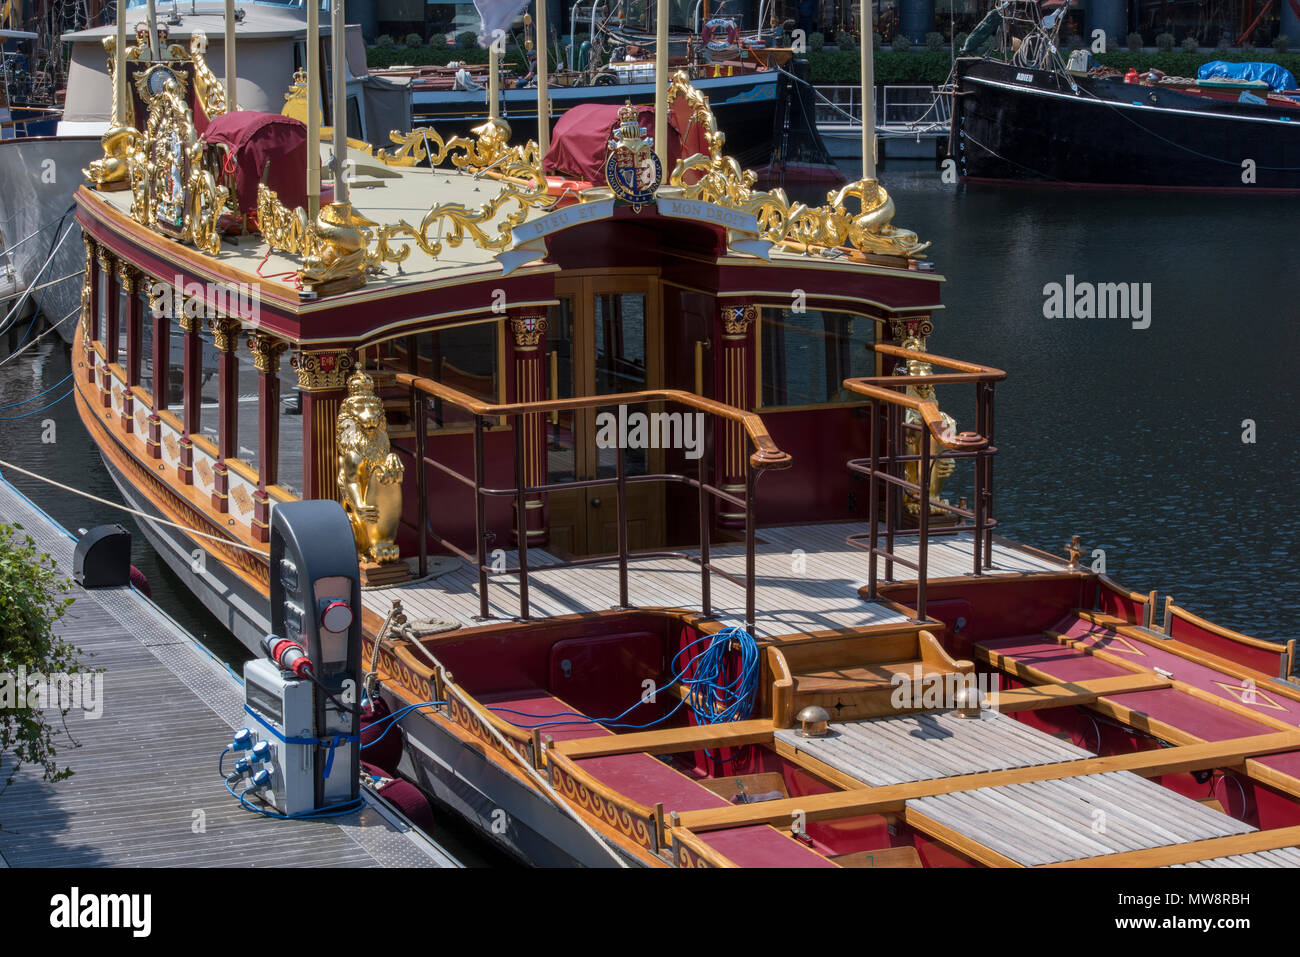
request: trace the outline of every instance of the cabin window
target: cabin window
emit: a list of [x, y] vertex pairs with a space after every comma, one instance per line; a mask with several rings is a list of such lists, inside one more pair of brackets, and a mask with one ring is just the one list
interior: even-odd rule
[[[613, 394], [645, 391], [648, 385], [646, 329], [646, 296], [641, 293], [613, 293], [596, 295], [594, 302], [595, 394]], [[625, 450], [626, 474], [639, 475], [648, 473], [648, 451], [643, 447], [632, 447]], [[617, 448], [598, 448], [597, 477], [611, 477], [617, 474]], [[601, 412], [616, 412], [615, 407], [601, 407]]]
[[139, 376], [139, 388], [155, 397], [154, 406], [156, 410], [159, 396], [154, 393], [154, 334], [155, 320], [148, 302], [147, 293], [141, 292], [136, 295], [140, 301], [139, 307], [141, 318]]
[[218, 365], [219, 353], [215, 345], [213, 334], [210, 329], [203, 327], [198, 334], [200, 341], [200, 363], [198, 392], [200, 405], [199, 416], [200, 436], [217, 446], [219, 440], [220, 400]]
[[302, 395], [298, 387], [297, 374], [290, 368], [280, 368], [278, 375], [280, 394], [277, 469], [276, 483], [294, 495], [301, 496], [303, 485], [303, 436]]
[[845, 378], [874, 375], [874, 354], [871, 348], [875, 337], [875, 321], [849, 313], [820, 310], [797, 312], [787, 309], [763, 308], [760, 330], [761, 358], [761, 405], [768, 408], [819, 405], [857, 401], [858, 397], [842, 388], [842, 382]]
[[[494, 403], [499, 401], [498, 341], [500, 325], [498, 321], [489, 321], [419, 334], [416, 339], [418, 373], [477, 399]], [[471, 426], [473, 421], [471, 414], [446, 401], [434, 400], [430, 416], [430, 427], [434, 429]]]
[[236, 418], [237, 428], [235, 451], [236, 457], [256, 470], [259, 466], [258, 444], [260, 423], [259, 382], [260, 375], [253, 362], [242, 358], [238, 350], [232, 357], [236, 377], [235, 400], [237, 404]]
[[108, 273], [101, 268], [98, 273], [97, 280], [97, 291], [95, 316], [91, 332], [91, 337], [93, 341], [104, 343], [107, 326], [107, 318], [108, 296], [111, 286]]
[[[547, 358], [549, 365], [547, 373], [548, 397], [552, 399], [572, 399], [575, 394], [575, 377], [577, 373], [574, 354], [575, 322], [572, 299], [564, 298], [548, 309]], [[564, 409], [551, 414], [547, 419], [548, 481], [552, 483], [572, 481], [576, 478], [575, 413], [574, 409]]]

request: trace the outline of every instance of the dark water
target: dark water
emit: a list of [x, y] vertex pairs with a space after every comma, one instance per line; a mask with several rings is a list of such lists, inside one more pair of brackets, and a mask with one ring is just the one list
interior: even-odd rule
[[[1058, 554], [1074, 532], [1090, 548], [1104, 548], [1107, 574], [1134, 590], [1172, 593], [1180, 605], [1229, 627], [1265, 638], [1297, 637], [1294, 615], [1285, 607], [1300, 580], [1300, 506], [1297, 502], [1300, 450], [1297, 440], [1300, 280], [1292, 253], [1300, 198], [942, 184], [933, 164], [887, 165], [881, 177], [898, 206], [895, 221], [934, 243], [927, 254], [948, 281], [929, 350], [1005, 369], [1010, 377], [997, 387], [996, 513], [1002, 534]], [[1136, 330], [1127, 319], [1045, 318], [1044, 285], [1065, 282], [1068, 273], [1081, 283], [1150, 283], [1150, 327]], [[968, 426], [973, 421], [968, 390], [961, 388], [950, 411]], [[1255, 422], [1255, 443], [1243, 443], [1243, 420]]]
[[[1199, 615], [1264, 638], [1293, 638], [1297, 632], [1284, 606], [1300, 580], [1298, 481], [1300, 461], [1293, 421], [1298, 410], [1295, 366], [1300, 355], [1300, 288], [1291, 243], [1300, 213], [1300, 199], [944, 185], [932, 164], [891, 164], [881, 175], [897, 206], [896, 222], [935, 244], [927, 253], [947, 280], [930, 350], [1003, 368], [1011, 375], [997, 390], [997, 512], [1003, 534], [1055, 553], [1076, 532], [1090, 549], [1104, 548], [1108, 574], [1137, 591], [1159, 588]], [[0, 418], [0, 457], [92, 494], [121, 502], [68, 398], [26, 418]], [[9, 471], [7, 478], [71, 530], [117, 521], [133, 529], [135, 564], [149, 577], [155, 600], [218, 655], [238, 665], [248, 655], [160, 563], [129, 516]], [[1150, 283], [1151, 327], [1135, 330], [1128, 319], [1046, 319], [1043, 286], [1065, 282], [1068, 273], [1078, 281]], [[51, 335], [25, 356], [0, 366], [0, 407], [15, 403], [56, 384], [70, 372], [64, 346]], [[438, 836], [470, 863], [500, 862], [471, 835], [453, 823]], [[963, 426], [972, 423], [970, 398], [964, 390], [940, 399]], [[0, 411], [0, 417], [23, 415], [66, 394], [69, 382], [31, 403]], [[1244, 419], [1255, 421], [1256, 442], [1242, 442]], [[54, 420], [53, 442], [42, 424]]]

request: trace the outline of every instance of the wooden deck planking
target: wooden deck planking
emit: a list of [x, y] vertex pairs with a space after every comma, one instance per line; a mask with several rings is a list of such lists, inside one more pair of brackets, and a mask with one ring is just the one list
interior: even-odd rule
[[1129, 771], [1118, 771], [983, 788], [908, 800], [907, 807], [977, 844], [1020, 864], [1033, 866], [1250, 833], [1256, 829]]
[[[863, 600], [858, 593], [868, 580], [867, 552], [844, 541], [847, 535], [862, 531], [860, 523], [761, 528], [755, 554], [756, 633], [765, 637], [905, 621], [905, 617], [887, 606]], [[558, 559], [543, 549], [529, 549], [529, 613], [536, 618], [600, 611], [616, 607], [619, 597], [616, 561], [575, 568], [544, 570]], [[458, 568], [433, 580], [365, 591], [365, 604], [377, 614], [386, 616], [393, 600], [400, 599], [410, 615], [449, 619], [467, 626], [479, 624], [478, 581], [472, 565], [462, 562]], [[699, 567], [682, 558], [634, 558], [628, 568], [628, 600], [633, 606], [701, 609]], [[968, 532], [931, 539], [929, 578], [965, 575], [972, 571], [973, 538]], [[1001, 543], [994, 543], [991, 575], [1060, 570], [1064, 565]], [[489, 581], [489, 612], [493, 620], [511, 620], [519, 615], [519, 583], [516, 575], [499, 575]], [[713, 612], [720, 621], [742, 621], [744, 616], [744, 589], [715, 574], [711, 580]], [[731, 543], [712, 547], [712, 564], [737, 578], [745, 577], [744, 546]], [[900, 565], [894, 569], [898, 581], [915, 581], [914, 573]], [[915, 559], [917, 546], [913, 543], [898, 546], [899, 555]], [[505, 553], [508, 565], [518, 564], [516, 551]]]
[[[23, 768], [0, 800], [0, 866], [284, 866], [307, 867], [458, 866], [439, 847], [409, 831], [369, 796], [365, 809], [343, 817], [318, 821], [280, 821], [245, 812], [227, 792], [217, 770], [217, 759], [234, 728], [246, 725], [239, 682], [158, 609], [129, 588], [88, 591], [73, 586], [74, 603], [56, 627], [60, 635], [87, 653], [82, 663], [102, 671], [102, 715], [94, 720], [75, 710], [66, 719], [71, 736], [57, 739], [59, 766], [70, 766], [75, 773], [63, 782], [47, 783], [29, 768]], [[0, 516], [19, 525], [67, 571], [72, 567], [73, 540], [8, 484], [0, 480]], [[58, 728], [58, 711], [46, 711]]]

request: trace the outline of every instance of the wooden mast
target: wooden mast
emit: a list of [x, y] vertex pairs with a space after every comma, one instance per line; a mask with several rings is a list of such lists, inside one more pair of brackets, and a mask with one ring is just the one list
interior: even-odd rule
[[875, 116], [874, 103], [874, 79], [872, 15], [872, 0], [860, 0], [861, 21], [860, 34], [861, 56], [861, 78], [863, 179], [874, 181], [876, 176], [876, 143], [874, 123]]
[[319, 0], [306, 0], [307, 10], [307, 62], [306, 66], [307, 80], [307, 213], [310, 221], [314, 222], [320, 210], [320, 140], [319, 135], [321, 114], [319, 46], [320, 42], [319, 19]]
[[669, 62], [668, 58], [669, 8], [668, 0], [658, 0], [656, 6], [655, 107], [654, 149], [665, 175], [669, 172], [668, 167], [668, 131], [667, 110], [668, 74]]
[[547, 18], [548, 0], [535, 0], [536, 12], [536, 42], [537, 64], [536, 79], [538, 95], [538, 143], [541, 157], [545, 157], [550, 144], [550, 102], [548, 86], [549, 68], [549, 42]]
[[149, 35], [151, 54], [150, 59], [162, 59], [162, 51], [160, 50], [157, 23], [156, 0], [148, 0], [147, 7], [147, 26]]
[[346, 84], [347, 76], [345, 10], [344, 0], [331, 0], [331, 10], [332, 116], [334, 203], [345, 205], [350, 201], [347, 178], [347, 103]]
[[489, 69], [488, 100], [489, 120], [495, 123], [499, 117], [499, 41], [494, 36], [489, 43]]
[[225, 46], [224, 53], [227, 112], [233, 112], [238, 109], [237, 100], [235, 35], [235, 13], [234, 0], [225, 0], [225, 31], [224, 40]]
[[116, 108], [114, 114], [118, 126], [123, 127], [128, 126], [128, 94], [126, 56], [126, 34], [127, 0], [118, 0], [114, 59], [115, 81], [114, 95]]

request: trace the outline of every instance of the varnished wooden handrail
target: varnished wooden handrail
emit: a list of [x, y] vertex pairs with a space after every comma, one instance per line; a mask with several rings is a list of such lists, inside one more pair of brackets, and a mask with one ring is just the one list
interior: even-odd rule
[[665, 389], [517, 403], [496, 404], [484, 402], [434, 380], [408, 373], [397, 373], [396, 380], [399, 384], [439, 398], [475, 415], [489, 417], [547, 413], [612, 405], [636, 404], [659, 401], [670, 401], [738, 423], [744, 429], [755, 449], [749, 461], [756, 470], [786, 469], [791, 463], [791, 456], [778, 448], [759, 415], [681, 390]]

